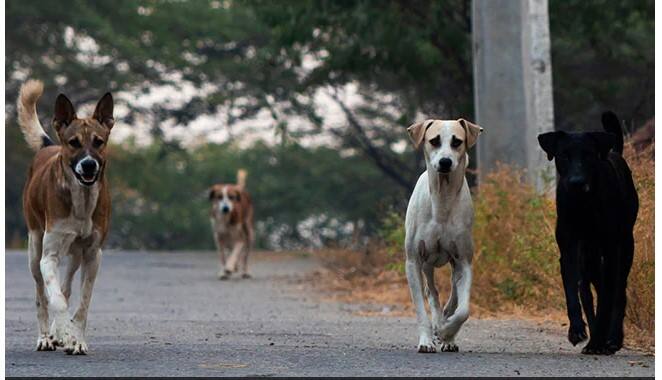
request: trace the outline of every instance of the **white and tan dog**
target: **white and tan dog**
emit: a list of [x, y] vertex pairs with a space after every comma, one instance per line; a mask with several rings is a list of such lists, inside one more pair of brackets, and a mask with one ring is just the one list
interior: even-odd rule
[[[214, 239], [219, 253], [220, 267], [218, 274], [219, 279], [223, 280], [228, 279], [231, 274], [237, 270], [238, 261], [241, 261], [242, 278], [249, 278], [247, 267], [249, 254], [253, 240], [253, 208], [250, 196], [245, 188], [246, 176], [246, 171], [240, 169], [237, 173], [237, 184], [216, 184], [209, 189], [209, 199], [212, 204], [210, 217]], [[230, 255], [226, 262], [226, 251], [231, 251]]]
[[[416, 149], [423, 148], [427, 170], [419, 178], [408, 204], [405, 223], [406, 234], [405, 243], [407, 278], [416, 312], [419, 331], [418, 353], [436, 353], [436, 343], [441, 344], [441, 351], [458, 351], [454, 339], [461, 326], [468, 319], [472, 268], [473, 244], [472, 237], [473, 209], [471, 195], [465, 176], [468, 160], [467, 152], [476, 142], [482, 128], [463, 119], [455, 120], [427, 120], [409, 126], [408, 132]], [[452, 268], [451, 293], [442, 313], [439, 301], [439, 295], [434, 282], [434, 269], [450, 262]], [[424, 285], [431, 312], [431, 322], [426, 311], [424, 303]]]
[[[36, 284], [36, 301], [39, 332], [36, 349], [40, 351], [53, 351], [59, 344], [69, 354], [86, 354], [88, 349], [85, 333], [89, 306], [95, 281], [101, 258], [101, 247], [107, 235], [111, 208], [109, 192], [105, 177], [106, 157], [106, 146], [113, 123], [113, 100], [110, 93], [106, 93], [98, 103], [92, 118], [78, 118], [70, 101], [62, 93], [56, 98], [53, 126], [62, 145], [55, 145], [45, 133], [39, 121], [36, 111], [36, 104], [43, 91], [43, 84], [38, 81], [29, 80], [21, 87], [18, 103], [18, 120], [28, 144], [36, 153], [31, 165], [23, 194], [23, 209], [29, 233], [28, 238], [29, 267]], [[69, 317], [68, 306], [74, 274], [82, 265], [80, 304], [73, 317]], [[62, 285], [58, 278], [58, 265], [68, 255], [69, 259]], [[53, 322], [49, 332], [49, 309], [53, 317]]]

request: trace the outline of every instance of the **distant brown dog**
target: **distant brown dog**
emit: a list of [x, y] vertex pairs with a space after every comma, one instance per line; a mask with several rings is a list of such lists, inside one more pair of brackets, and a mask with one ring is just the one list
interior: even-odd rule
[[[247, 262], [253, 239], [253, 208], [250, 196], [245, 189], [246, 174], [245, 170], [238, 170], [237, 175], [237, 184], [216, 184], [209, 189], [209, 198], [212, 204], [210, 215], [214, 239], [219, 253], [220, 267], [218, 274], [219, 279], [223, 280], [228, 279], [231, 274], [237, 270], [237, 263], [241, 258], [241, 266], [242, 278], [249, 278], [247, 267]], [[226, 262], [225, 250], [232, 251]]]
[[[23, 208], [28, 231], [29, 266], [36, 284], [36, 301], [39, 332], [36, 349], [40, 351], [50, 351], [61, 345], [68, 354], [86, 354], [88, 349], [85, 334], [88, 310], [101, 257], [101, 247], [108, 232], [111, 204], [105, 177], [106, 155], [105, 150], [113, 122], [113, 97], [107, 92], [99, 101], [91, 118], [78, 118], [72, 104], [66, 96], [61, 93], [56, 100], [52, 124], [62, 145], [55, 145], [43, 130], [36, 112], [36, 104], [43, 91], [43, 84], [39, 81], [31, 80], [22, 85], [18, 101], [18, 121], [28, 144], [36, 153], [29, 171], [23, 194]], [[68, 312], [68, 303], [74, 274], [82, 263], [80, 304], [72, 319]], [[66, 255], [71, 255], [61, 287], [58, 278], [58, 264]], [[49, 332], [49, 309], [53, 316], [53, 322]]]

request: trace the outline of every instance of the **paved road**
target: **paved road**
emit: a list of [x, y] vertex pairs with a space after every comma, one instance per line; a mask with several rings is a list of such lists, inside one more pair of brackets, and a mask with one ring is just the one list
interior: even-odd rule
[[393, 376], [416, 375], [441, 376], [624, 375], [653, 376], [655, 358], [625, 351], [613, 357], [589, 357], [580, 355], [565, 340], [560, 327], [549, 330], [535, 324], [517, 321], [469, 320], [458, 337], [461, 353], [416, 354], [416, 331], [413, 318], [376, 317], [356, 317], [349, 306], [319, 301], [318, 296], [306, 291], [307, 285], [299, 281], [301, 274], [315, 269], [315, 259], [300, 257], [284, 258], [276, 254], [259, 254], [253, 261], [253, 279], [222, 282], [215, 279], [215, 259], [211, 253], [159, 253], [106, 251], [90, 311], [88, 342], [91, 352], [86, 356], [67, 356], [60, 350], [53, 352], [35, 352], [36, 330], [32, 279], [28, 272], [25, 252], [7, 251], [6, 260], [6, 375], [11, 376], [185, 376], [333, 376], [352, 375]]

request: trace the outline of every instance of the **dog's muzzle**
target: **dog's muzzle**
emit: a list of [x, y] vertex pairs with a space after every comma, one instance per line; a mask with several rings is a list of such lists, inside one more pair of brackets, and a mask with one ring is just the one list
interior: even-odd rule
[[90, 156], [87, 156], [77, 162], [74, 168], [74, 172], [76, 177], [82, 185], [90, 186], [94, 184], [98, 178], [98, 176], [100, 169], [100, 165], [98, 161]]
[[226, 205], [224, 205], [221, 209], [221, 211], [223, 214], [227, 214], [230, 210], [228, 206]]
[[570, 189], [571, 190], [578, 193], [586, 193], [590, 192], [590, 186], [583, 178], [579, 177], [570, 177], [567, 182]]
[[438, 172], [446, 174], [450, 172], [452, 167], [452, 160], [448, 158], [443, 158], [439, 160], [438, 168]]

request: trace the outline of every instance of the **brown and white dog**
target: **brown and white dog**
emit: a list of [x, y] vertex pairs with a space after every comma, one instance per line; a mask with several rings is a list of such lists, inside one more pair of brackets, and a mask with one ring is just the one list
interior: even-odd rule
[[[72, 104], [66, 96], [61, 94], [56, 98], [54, 115], [52, 123], [61, 145], [54, 144], [44, 131], [37, 116], [36, 104], [43, 91], [43, 85], [40, 81], [28, 80], [21, 88], [17, 103], [19, 124], [28, 144], [36, 153], [30, 168], [23, 194], [24, 215], [28, 229], [28, 240], [29, 266], [36, 284], [36, 302], [39, 330], [36, 351], [50, 351], [61, 345], [67, 354], [86, 354], [88, 349], [85, 333], [89, 306], [95, 281], [101, 258], [101, 248], [108, 231], [111, 207], [109, 192], [105, 177], [106, 157], [105, 149], [113, 123], [113, 97], [107, 92], [99, 101], [91, 118], [78, 118]], [[82, 266], [80, 304], [72, 319], [69, 315], [68, 305], [74, 273]], [[58, 264], [66, 256], [70, 256], [62, 285], [58, 279]], [[54, 318], [49, 332], [49, 311]]]
[[[215, 184], [209, 190], [209, 199], [212, 204], [210, 217], [214, 239], [219, 253], [220, 267], [218, 274], [219, 279], [223, 280], [228, 279], [231, 274], [237, 270], [238, 261], [241, 261], [242, 278], [249, 278], [247, 267], [247, 262], [253, 239], [253, 207], [250, 196], [245, 188], [246, 176], [246, 170], [237, 170], [237, 184]], [[229, 257], [226, 261], [226, 250], [231, 252]]]

